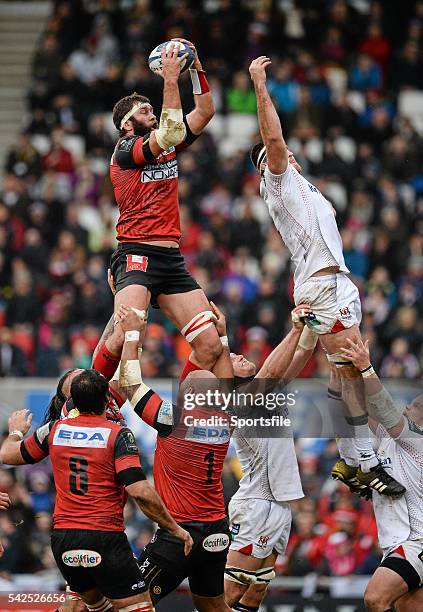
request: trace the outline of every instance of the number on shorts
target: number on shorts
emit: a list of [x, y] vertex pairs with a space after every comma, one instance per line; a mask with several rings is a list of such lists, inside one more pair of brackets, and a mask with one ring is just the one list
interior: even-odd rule
[[[88, 461], [84, 457], [74, 456], [69, 459], [70, 477], [70, 491], [75, 494], [80, 495], [85, 495], [88, 490]], [[79, 477], [79, 483], [77, 482]]]
[[207, 471], [207, 482], [211, 483], [213, 478], [214, 458], [214, 451], [211, 451], [205, 455], [204, 460], [208, 464]]

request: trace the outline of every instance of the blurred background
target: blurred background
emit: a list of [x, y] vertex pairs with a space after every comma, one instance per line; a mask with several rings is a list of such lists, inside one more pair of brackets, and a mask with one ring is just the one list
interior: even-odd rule
[[[423, 1], [331, 0], [67, 0], [54, 2], [0, 1], [0, 161], [2, 168], [0, 194], [0, 426], [12, 408], [28, 407], [41, 417], [60, 373], [72, 367], [89, 367], [93, 350], [113, 307], [107, 282], [108, 261], [115, 246], [116, 208], [107, 171], [117, 136], [110, 111], [118, 99], [134, 90], [149, 97], [159, 116], [163, 83], [147, 69], [147, 54], [160, 42], [180, 35], [195, 42], [212, 88], [217, 113], [206, 133], [178, 157], [183, 252], [190, 270], [205, 290], [226, 311], [230, 346], [260, 365], [288, 329], [293, 287], [289, 256], [258, 193], [258, 176], [249, 160], [248, 150], [258, 139], [255, 97], [248, 74], [249, 61], [263, 53], [273, 58], [267, 83], [281, 119], [284, 135], [307, 176], [334, 205], [343, 240], [346, 262], [361, 293], [363, 309], [362, 334], [370, 339], [373, 363], [383, 377], [416, 383], [421, 378], [423, 323]], [[337, 452], [333, 441], [298, 441], [298, 451], [307, 499], [295, 506], [293, 533], [286, 558], [280, 560], [277, 571], [285, 576], [345, 576], [371, 573], [379, 561], [371, 504], [357, 500], [327, 478]], [[9, 490], [14, 502], [14, 510], [0, 517], [0, 534], [7, 551], [0, 563], [0, 586], [4, 591], [22, 575], [57, 576], [48, 543], [54, 497], [48, 462], [34, 468], [0, 471], [0, 490]], [[169, 379], [178, 377], [190, 347], [158, 310], [151, 310], [142, 369], [164, 393], [169, 392]], [[127, 509], [128, 534], [136, 551], [151, 537], [151, 526], [129, 505]], [[318, 350], [301, 376], [326, 381], [327, 361]], [[224, 475], [228, 497], [235, 490], [240, 467], [231, 455]], [[179, 83], [186, 112], [193, 106], [190, 78], [184, 74]], [[331, 586], [300, 581], [294, 590], [330, 590]], [[150, 463], [154, 441], [143, 445], [144, 462]], [[13, 526], [24, 518], [24, 526]]]

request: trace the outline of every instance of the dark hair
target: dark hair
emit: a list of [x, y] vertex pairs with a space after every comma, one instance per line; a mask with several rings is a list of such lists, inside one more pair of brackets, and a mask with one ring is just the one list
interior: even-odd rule
[[120, 125], [123, 118], [127, 113], [131, 110], [135, 103], [139, 102], [144, 103], [150, 103], [150, 100], [146, 97], [137, 93], [138, 92], [133, 92], [132, 94], [121, 99], [114, 105], [113, 112], [113, 121], [116, 128], [123, 136], [124, 130], [121, 129]]
[[75, 377], [72, 382], [70, 391], [74, 406], [78, 409], [80, 413], [90, 413], [101, 414], [105, 409], [108, 400], [109, 390], [109, 385], [107, 379], [95, 369], [86, 369]]
[[253, 146], [250, 152], [250, 157], [253, 164], [255, 168], [259, 170], [257, 167], [257, 163], [260, 151], [261, 151], [264, 145], [264, 143], [263, 142], [259, 142]]
[[63, 392], [63, 386], [69, 375], [75, 371], [76, 371], [76, 368], [69, 370], [65, 372], [59, 380], [57, 386], [55, 395], [53, 396], [47, 409], [45, 413], [44, 418], [43, 424], [59, 419], [61, 415], [61, 411], [63, 406], [67, 399]]

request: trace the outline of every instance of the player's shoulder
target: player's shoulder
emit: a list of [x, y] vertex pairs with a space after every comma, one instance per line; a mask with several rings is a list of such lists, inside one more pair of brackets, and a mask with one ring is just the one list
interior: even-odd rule
[[143, 137], [138, 135], [128, 135], [120, 138], [117, 142], [116, 147], [116, 151], [120, 151], [127, 152], [131, 151], [138, 139], [143, 139]]

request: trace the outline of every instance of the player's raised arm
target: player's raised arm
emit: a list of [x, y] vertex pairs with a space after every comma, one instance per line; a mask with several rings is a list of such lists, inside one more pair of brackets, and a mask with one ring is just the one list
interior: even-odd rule
[[[297, 347], [305, 327], [304, 317], [311, 312], [309, 305], [305, 304], [300, 304], [292, 310], [292, 320], [293, 326], [291, 330], [287, 335], [266, 359], [255, 378], [258, 379], [271, 379], [277, 381], [286, 378], [286, 372], [293, 362]], [[296, 367], [302, 369], [304, 364], [296, 364]]]
[[149, 139], [149, 146], [151, 153], [155, 156], [159, 155], [162, 151], [179, 144], [183, 141], [186, 135], [186, 128], [183, 117], [179, 88], [178, 81], [180, 75], [181, 63], [186, 57], [186, 54], [178, 58], [179, 45], [171, 45], [166, 53], [166, 48], [162, 48], [162, 69], [158, 72], [162, 77], [164, 82], [163, 93], [163, 102], [161, 115], [159, 124], [159, 128], [151, 132]]
[[[34, 463], [44, 458], [48, 454], [38, 449], [41, 452], [35, 452], [36, 458], [31, 456], [29, 461], [29, 456], [25, 453], [25, 449], [22, 450], [23, 439], [25, 435], [30, 429], [32, 421], [32, 416], [28, 410], [20, 410], [12, 413], [9, 418], [8, 422], [9, 430], [9, 434], [2, 444], [0, 451], [0, 462], [7, 465], [22, 465], [28, 463]], [[29, 439], [25, 441], [25, 444], [35, 441], [34, 437], [38, 434], [35, 432]], [[37, 443], [41, 442], [37, 437]]]
[[249, 68], [250, 75], [254, 85], [257, 101], [257, 106], [258, 118], [261, 136], [264, 144], [267, 164], [269, 169], [272, 174], [282, 174], [286, 169], [288, 165], [288, 150], [282, 134], [282, 130], [279, 118], [266, 86], [266, 68], [271, 64], [271, 60], [267, 57], [261, 56], [252, 61]]
[[354, 341], [347, 338], [346, 341], [349, 346], [342, 349], [345, 356], [350, 358], [355, 367], [360, 370], [363, 378], [366, 397], [367, 411], [370, 417], [385, 427], [391, 437], [396, 438], [401, 434], [406, 424], [406, 420], [401, 410], [395, 403], [393, 399], [381, 382], [372, 365], [370, 359], [369, 345], [367, 340], [364, 344], [360, 337]]
[[207, 80], [206, 74], [203, 68], [196, 49], [192, 42], [181, 38], [176, 38], [172, 40], [180, 41], [184, 43], [192, 49], [195, 57], [193, 65], [189, 70], [193, 88], [195, 107], [186, 117], [189, 128], [194, 135], [199, 135], [214, 116], [215, 112], [214, 103]]
[[179, 420], [180, 412], [172, 403], [164, 400], [147, 385], [143, 382], [138, 350], [140, 340], [147, 322], [141, 318], [129, 307], [122, 304], [116, 315], [120, 325], [125, 334], [125, 338], [120, 367], [119, 386], [129, 400], [137, 415], [152, 427], [156, 429], [161, 436], [169, 435]]

